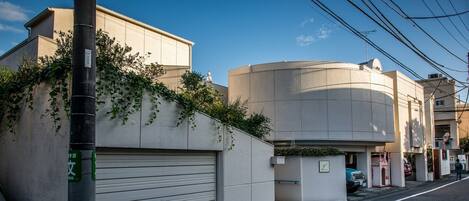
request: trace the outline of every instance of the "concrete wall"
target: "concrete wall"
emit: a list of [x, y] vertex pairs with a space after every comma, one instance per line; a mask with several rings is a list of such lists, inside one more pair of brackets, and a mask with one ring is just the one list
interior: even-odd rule
[[[98, 7], [96, 15], [96, 28], [104, 31], [110, 36], [115, 38], [117, 42], [132, 47], [132, 53], [139, 53], [142, 55], [147, 55], [147, 62], [150, 63], [156, 62], [160, 64], [171, 66], [191, 66], [191, 53], [192, 43], [185, 40], [178, 40], [180, 38], [162, 31], [155, 31], [156, 29], [140, 25], [144, 23], [136, 22], [132, 19], [101, 7]], [[73, 9], [68, 9], [52, 8], [53, 12], [44, 22], [32, 27], [32, 30], [41, 29], [39, 30], [47, 29], [39, 32], [39, 34], [46, 33], [53, 31], [59, 31], [66, 32], [73, 29]], [[52, 17], [54, 26], [50, 26], [51, 22], [44, 25]], [[53, 39], [57, 39], [58, 35], [54, 33]], [[44, 28], [43, 26], [49, 26]]]
[[[399, 135], [394, 143], [390, 143], [386, 144], [386, 151], [395, 152], [401, 151], [406, 152], [423, 153], [423, 148], [425, 144], [425, 137], [424, 133], [425, 129], [425, 111], [424, 105], [425, 101], [424, 97], [423, 88], [417, 83], [398, 71], [393, 71], [384, 73], [394, 80], [394, 110], [395, 114], [394, 118], [396, 135]], [[411, 134], [409, 130], [413, 130]]]
[[[423, 80], [418, 81], [424, 88], [425, 94], [429, 95], [433, 94], [435, 98], [434, 102], [439, 101], [443, 101], [445, 105], [438, 105], [434, 104], [434, 115], [435, 125], [450, 125], [450, 135], [452, 139], [449, 149], [458, 149], [459, 145], [459, 133], [457, 121], [458, 116], [457, 112], [439, 112], [437, 111], [453, 110], [457, 105], [457, 100], [455, 96], [448, 96], [448, 94], [452, 94], [456, 92], [455, 81], [449, 79], [445, 77], [440, 78], [434, 78]], [[441, 136], [445, 133], [435, 133], [436, 137], [441, 139]], [[434, 89], [438, 86], [438, 90]], [[443, 97], [445, 98], [438, 98]]]
[[[262, 141], [254, 137], [245, 134], [235, 129], [233, 133], [235, 140], [235, 145], [232, 150], [225, 146], [225, 150], [223, 153], [223, 173], [224, 201], [237, 201], [241, 200], [246, 201], [274, 201], [274, 167], [270, 165], [270, 159], [273, 155], [273, 146]], [[227, 144], [230, 144], [230, 134], [226, 134]]]
[[272, 120], [273, 131], [270, 140], [282, 140], [286, 141], [295, 140], [363, 141], [380, 142], [390, 142], [394, 141], [392, 81], [389, 77], [382, 75], [380, 71], [353, 64], [334, 62], [324, 62], [307, 61], [303, 62], [280, 62], [245, 66], [229, 71], [229, 101], [233, 101], [239, 98], [248, 102], [248, 112], [261, 112]]
[[[238, 196], [232, 189], [240, 188], [249, 189], [249, 194], [253, 200], [273, 200], [273, 169], [270, 165], [269, 159], [273, 154], [273, 146], [238, 130], [234, 129], [235, 147], [229, 151], [229, 144], [224, 142], [223, 138], [232, 136], [225, 130], [216, 130], [220, 125], [217, 121], [201, 113], [197, 113], [195, 119], [196, 126], [193, 130], [186, 120], [181, 126], [176, 126], [179, 110], [177, 104], [161, 100], [160, 111], [155, 122], [150, 125], [145, 125], [151, 105], [149, 104], [148, 97], [145, 97], [141, 110], [129, 117], [129, 121], [123, 126], [120, 120], [109, 120], [105, 115], [105, 110], [109, 105], [102, 106], [97, 113], [96, 135], [96, 146], [114, 148], [133, 148], [177, 150], [205, 150], [222, 151], [224, 163], [222, 167], [226, 194], [226, 200], [232, 200]], [[42, 85], [35, 90], [34, 99], [34, 110], [23, 109], [16, 128], [17, 134], [10, 134], [5, 127], [5, 121], [2, 121], [0, 137], [0, 161], [8, 161], [0, 164], [0, 184], [8, 200], [34, 200], [43, 201], [67, 199], [67, 158], [69, 139], [68, 131], [69, 127], [67, 119], [63, 119], [61, 132], [56, 133], [51, 120], [45, 115], [45, 110], [49, 108], [47, 86]], [[237, 169], [233, 164], [247, 165]]]
[[54, 26], [54, 15], [48, 13], [41, 21], [36, 23], [32, 28], [31, 26], [31, 30], [29, 38], [33, 38], [40, 35], [46, 37], [53, 39], [55, 39], [54, 29], [51, 28]]
[[[425, 138], [425, 110], [424, 105], [425, 103], [423, 87], [422, 86], [398, 71], [393, 71], [383, 73], [393, 79], [394, 91], [394, 119], [396, 139], [394, 143], [386, 143], [386, 151], [391, 153], [391, 185], [405, 187], [404, 166], [403, 161], [404, 157], [404, 153], [425, 153], [424, 145], [426, 145]], [[420, 170], [426, 170], [426, 160], [421, 160], [416, 168]], [[422, 176], [421, 178], [427, 178]]]
[[53, 127], [53, 122], [47, 115], [41, 116], [49, 106], [48, 100], [50, 96], [44, 91], [50, 87], [41, 85], [35, 89], [34, 107], [33, 111], [26, 109], [21, 110], [20, 117], [15, 128], [17, 133], [13, 134], [9, 133], [4, 120], [1, 122], [0, 143], [0, 182], [5, 198], [10, 201], [30, 201], [67, 200], [67, 168], [69, 136], [68, 133], [68, 121], [62, 121], [63, 126], [60, 132], [56, 133]]
[[[459, 138], [465, 138], [469, 137], [469, 112], [459, 112], [457, 117], [461, 116], [460, 120], [461, 120], [459, 124], [458, 123], [458, 128]], [[460, 109], [464, 108], [465, 104], [464, 103], [460, 103], [459, 105], [458, 103], [458, 109]], [[466, 106], [466, 109], [469, 105], [468, 103]]]
[[[277, 165], [275, 174], [276, 184], [276, 200], [283, 201], [347, 201], [346, 194], [345, 161], [344, 156], [327, 156], [325, 157], [287, 157], [285, 165]], [[330, 173], [319, 173], [319, 160], [328, 160], [330, 163]], [[284, 181], [299, 181], [298, 184], [289, 183]]]
[[434, 98], [426, 95], [425, 98], [426, 102], [425, 103], [425, 139], [426, 147], [429, 148], [434, 148], [435, 146], [435, 130], [434, 111]]
[[293, 200], [297, 201], [302, 199], [302, 187], [301, 189], [302, 172], [301, 157], [285, 157], [285, 165], [276, 165], [275, 168], [275, 200], [280, 201], [284, 201]]

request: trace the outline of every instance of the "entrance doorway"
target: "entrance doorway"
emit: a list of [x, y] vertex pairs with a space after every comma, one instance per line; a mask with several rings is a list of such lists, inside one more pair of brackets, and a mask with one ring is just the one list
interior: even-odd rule
[[440, 151], [438, 149], [434, 149], [433, 152], [433, 157], [434, 161], [433, 165], [434, 173], [434, 179], [440, 179], [441, 172], [440, 167], [440, 162], [441, 164], [440, 157]]
[[406, 153], [404, 159], [403, 164], [404, 162], [404, 170], [405, 180], [408, 181], [416, 181], [416, 171], [415, 154], [411, 153]]

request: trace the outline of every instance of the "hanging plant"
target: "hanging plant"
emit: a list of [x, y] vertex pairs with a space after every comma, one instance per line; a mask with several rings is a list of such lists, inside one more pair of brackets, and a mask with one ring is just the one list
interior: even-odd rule
[[[204, 81], [202, 74], [186, 72], [182, 77], [180, 94], [168, 89], [164, 84], [158, 82], [158, 77], [164, 74], [164, 68], [156, 63], [146, 64], [145, 59], [147, 55], [133, 54], [129, 46], [122, 46], [103, 32], [98, 30], [96, 37], [96, 49], [97, 53], [96, 60], [96, 105], [108, 105], [109, 109], [105, 113], [111, 119], [119, 119], [123, 125], [129, 120], [129, 115], [133, 114], [141, 109], [144, 95], [149, 95], [150, 110], [148, 120], [145, 124], [150, 126], [157, 118], [162, 98], [168, 101], [177, 101], [181, 108], [178, 120], [178, 125], [188, 119], [192, 128], [196, 127], [194, 116], [197, 111], [203, 112], [219, 120], [226, 129], [228, 133], [232, 133], [232, 126], [239, 128], [258, 137], [262, 137], [270, 132], [269, 119], [260, 114], [246, 115], [246, 107], [239, 101], [229, 104], [223, 103], [217, 91]], [[38, 62], [23, 62], [17, 73], [5, 68], [0, 68], [0, 119], [5, 120], [10, 132], [14, 133], [14, 126], [20, 115], [20, 110], [25, 105], [32, 110], [34, 98], [33, 94], [35, 87], [42, 83], [46, 83], [50, 86], [49, 95], [49, 107], [46, 112], [52, 120], [57, 132], [61, 129], [63, 111], [68, 119], [70, 115], [70, 90], [72, 43], [72, 34], [60, 32], [57, 41], [57, 50], [54, 55], [40, 58]], [[231, 135], [232, 147], [235, 136]]]

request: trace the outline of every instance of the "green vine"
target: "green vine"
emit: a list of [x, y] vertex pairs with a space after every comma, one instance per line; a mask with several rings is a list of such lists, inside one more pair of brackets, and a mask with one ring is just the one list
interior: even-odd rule
[[[107, 109], [106, 114], [111, 119], [119, 119], [123, 125], [129, 120], [129, 116], [142, 108], [143, 98], [148, 95], [151, 106], [146, 126], [152, 124], [157, 118], [162, 98], [168, 101], [177, 101], [181, 108], [178, 120], [178, 126], [187, 119], [193, 129], [197, 126], [194, 120], [197, 111], [201, 111], [219, 120], [228, 133], [233, 134], [232, 125], [258, 137], [262, 137], [270, 132], [269, 119], [260, 114], [246, 115], [247, 108], [239, 100], [229, 104], [223, 103], [217, 91], [204, 81], [204, 77], [200, 74], [187, 72], [182, 77], [180, 93], [170, 90], [163, 84], [157, 81], [159, 76], [165, 73], [164, 68], [157, 63], [145, 64], [146, 55], [142, 56], [137, 53], [133, 54], [130, 47], [121, 45], [100, 30], [96, 36], [96, 101], [97, 105], [105, 105]], [[46, 83], [50, 88], [48, 95], [49, 108], [45, 111], [52, 120], [57, 132], [61, 129], [64, 113], [67, 119], [70, 115], [70, 90], [71, 76], [72, 34], [60, 32], [57, 41], [58, 48], [54, 55], [40, 58], [38, 62], [24, 61], [20, 67], [18, 72], [14, 72], [4, 67], [0, 68], [0, 119], [6, 119], [6, 123], [10, 132], [15, 133], [14, 126], [19, 117], [21, 108], [26, 104], [27, 108], [33, 110], [34, 89], [41, 83]], [[231, 135], [232, 146], [234, 146], [234, 135]], [[219, 141], [223, 140], [220, 134]]]

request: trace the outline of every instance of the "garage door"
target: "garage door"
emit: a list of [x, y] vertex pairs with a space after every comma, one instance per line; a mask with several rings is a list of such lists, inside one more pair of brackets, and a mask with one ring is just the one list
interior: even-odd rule
[[139, 200], [187, 200], [202, 201], [215, 200], [216, 194], [216, 160], [215, 153], [171, 152], [164, 153], [158, 152], [114, 152], [98, 152], [97, 156], [96, 185], [96, 200], [100, 201]]

